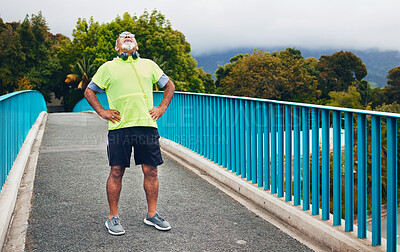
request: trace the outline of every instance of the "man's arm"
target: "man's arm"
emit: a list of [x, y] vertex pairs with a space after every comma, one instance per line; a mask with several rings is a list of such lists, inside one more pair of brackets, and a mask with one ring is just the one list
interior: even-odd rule
[[168, 107], [172, 99], [175, 89], [175, 87], [172, 81], [170, 80], [169, 79], [167, 83], [164, 87], [164, 91], [163, 98], [159, 106], [155, 107], [150, 111], [150, 114], [154, 120], [157, 120], [164, 114]]
[[102, 118], [106, 120], [110, 120], [113, 123], [118, 122], [121, 120], [119, 111], [113, 110], [107, 110], [103, 108], [98, 99], [96, 95], [96, 92], [89, 88], [86, 88], [84, 95], [88, 102], [91, 106]]

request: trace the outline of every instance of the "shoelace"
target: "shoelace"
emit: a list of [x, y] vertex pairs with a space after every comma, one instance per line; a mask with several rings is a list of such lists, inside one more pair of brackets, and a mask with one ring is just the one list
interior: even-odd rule
[[112, 218], [111, 221], [114, 226], [119, 225], [119, 219], [115, 218]]
[[164, 221], [166, 220], [164, 219], [159, 215], [157, 213], [155, 217], [157, 217], [159, 220]]

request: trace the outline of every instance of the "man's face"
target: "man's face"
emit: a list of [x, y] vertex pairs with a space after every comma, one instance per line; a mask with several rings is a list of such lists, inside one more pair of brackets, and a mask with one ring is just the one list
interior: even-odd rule
[[130, 52], [134, 51], [138, 49], [137, 43], [135, 39], [133, 34], [128, 32], [124, 32], [119, 35], [117, 44], [114, 49], [121, 53], [122, 52]]

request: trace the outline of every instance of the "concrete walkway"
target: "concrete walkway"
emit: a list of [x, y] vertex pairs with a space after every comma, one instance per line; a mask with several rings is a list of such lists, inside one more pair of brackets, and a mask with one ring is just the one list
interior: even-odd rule
[[69, 113], [49, 114], [37, 165], [31, 211], [27, 233], [25, 250], [30, 251], [311, 251], [307, 247], [256, 215], [216, 188], [195, 174], [164, 156], [164, 164], [159, 167], [160, 188], [158, 210], [172, 225], [172, 231], [161, 232], [144, 224], [143, 219], [146, 213], [146, 202], [142, 184], [143, 176], [139, 166], [133, 166], [126, 171], [120, 201], [120, 215], [126, 234], [118, 237], [109, 235], [104, 226], [108, 211], [108, 207], [105, 190], [105, 185], [109, 170], [106, 153], [107, 135], [107, 124], [96, 115], [85, 113], [74, 114]]

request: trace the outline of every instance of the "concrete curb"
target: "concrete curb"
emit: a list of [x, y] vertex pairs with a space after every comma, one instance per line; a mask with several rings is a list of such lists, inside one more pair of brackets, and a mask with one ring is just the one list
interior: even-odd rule
[[8, 176], [0, 195], [0, 248], [3, 248], [4, 243], [8, 229], [11, 219], [12, 214], [14, 210], [22, 176], [24, 172], [28, 159], [30, 155], [32, 146], [36, 137], [38, 133], [39, 128], [47, 112], [41, 112], [36, 121], [30, 130], [20, 150]]
[[386, 244], [383, 240], [381, 246], [372, 247], [370, 238], [364, 239], [358, 239], [355, 232], [344, 232], [344, 226], [334, 227], [332, 221], [322, 221], [319, 216], [312, 216], [310, 211], [303, 211], [300, 206], [293, 206], [293, 202], [287, 202], [266, 191], [232, 173], [188, 149], [172, 141], [160, 137], [160, 143], [162, 148], [171, 154], [176, 156], [206, 173], [213, 178], [237, 192], [261, 207], [284, 223], [289, 225], [318, 243], [321, 246], [333, 251], [386, 251]]

